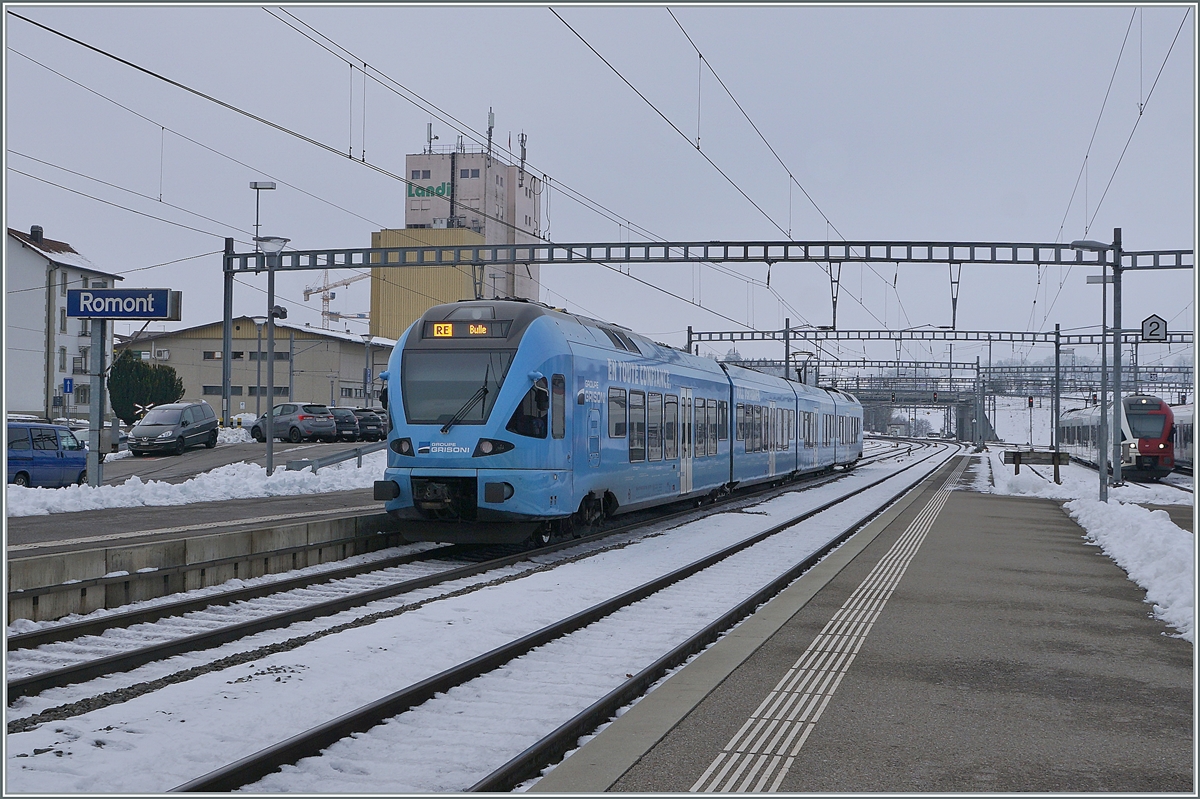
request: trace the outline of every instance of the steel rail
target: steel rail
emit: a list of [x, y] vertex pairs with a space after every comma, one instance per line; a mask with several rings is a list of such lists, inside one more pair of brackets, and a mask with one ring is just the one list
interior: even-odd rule
[[[7, 683], [9, 700], [37, 694], [43, 691], [134, 669], [145, 664], [190, 652], [204, 651], [253, 634], [331, 615], [363, 605], [441, 583], [473, 576], [527, 559], [532, 555], [543, 555], [632, 530], [649, 523], [660, 523], [693, 513], [697, 507], [689, 504], [687, 508], [647, 519], [643, 518], [585, 536], [396, 583], [353, 593], [251, 620], [12, 680]], [[74, 628], [95, 628], [122, 627], [150, 620], [156, 612], [162, 618], [190, 611], [283, 592], [336, 579], [323, 573], [221, 594], [125, 614], [112, 625], [109, 617], [63, 626]], [[451, 555], [446, 547], [394, 558], [398, 563], [372, 564], [345, 568], [343, 576], [352, 576], [410, 562], [438, 559]], [[726, 498], [718, 504], [744, 499], [779, 489], [779, 484], [766, 484]], [[35, 636], [50, 636], [55, 628], [25, 634], [27, 644]], [[884, 453], [877, 458], [883, 460], [904, 453]]]
[[813, 553], [631, 678], [468, 789], [472, 792], [508, 792], [522, 782], [537, 776], [546, 766], [556, 762], [574, 746], [577, 740], [613, 717], [620, 708], [630, 703], [671, 670], [702, 650], [805, 573], [917, 485], [936, 475], [952, 462], [906, 486]]
[[654, 594], [810, 517], [852, 498], [934, 457], [936, 453], [931, 454], [885, 477], [771, 527], [744, 540], [538, 630], [292, 737], [174, 788], [171, 792], [211, 792], [232, 791], [256, 781], [281, 767], [318, 754], [332, 744], [355, 733], [364, 732], [384, 721], [470, 680], [495, 669], [536, 648], [590, 625], [622, 608]]

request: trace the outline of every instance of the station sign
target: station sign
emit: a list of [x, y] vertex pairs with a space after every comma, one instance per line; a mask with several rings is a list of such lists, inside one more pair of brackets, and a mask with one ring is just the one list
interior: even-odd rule
[[144, 288], [140, 289], [72, 289], [67, 291], [67, 316], [76, 318], [161, 320], [180, 321], [181, 292], [162, 288]]

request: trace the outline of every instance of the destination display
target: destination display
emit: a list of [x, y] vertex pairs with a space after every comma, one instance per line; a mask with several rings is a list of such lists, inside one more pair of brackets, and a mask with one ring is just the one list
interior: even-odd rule
[[511, 321], [483, 321], [424, 322], [423, 338], [443, 339], [482, 338], [503, 338], [507, 336]]

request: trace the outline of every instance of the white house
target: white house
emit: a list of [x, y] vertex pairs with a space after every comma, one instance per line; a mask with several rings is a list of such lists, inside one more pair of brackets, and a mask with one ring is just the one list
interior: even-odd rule
[[[8, 413], [29, 414], [50, 419], [66, 416], [86, 416], [90, 397], [89, 373], [90, 323], [86, 319], [67, 319], [66, 301], [68, 288], [113, 288], [121, 276], [103, 271], [65, 242], [45, 238], [41, 226], [34, 225], [28, 234], [9, 228], [4, 265], [6, 280], [5, 313], [5, 408]], [[74, 395], [63, 395], [64, 378], [73, 378]], [[111, 328], [105, 346], [111, 358], [112, 337]]]

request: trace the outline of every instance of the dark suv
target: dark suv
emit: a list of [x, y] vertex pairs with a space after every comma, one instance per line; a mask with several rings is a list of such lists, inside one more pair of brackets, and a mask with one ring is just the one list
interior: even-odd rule
[[130, 429], [127, 440], [130, 451], [136, 456], [156, 451], [181, 455], [188, 447], [202, 444], [209, 448], [216, 447], [218, 435], [218, 420], [212, 408], [204, 400], [192, 402], [179, 402], [154, 407]]
[[375, 410], [363, 408], [356, 408], [351, 410], [358, 419], [360, 438], [365, 441], [377, 441], [385, 437], [386, 433], [384, 426], [384, 422]]
[[360, 426], [358, 417], [351, 409], [338, 407], [329, 408], [334, 417], [338, 439], [349, 441], [356, 441], [360, 435]]
[[[305, 439], [314, 441], [320, 439], [329, 442], [337, 441], [337, 429], [333, 414], [326, 405], [311, 403], [283, 403], [274, 407], [271, 412], [274, 416], [273, 433], [276, 439], [286, 439], [296, 444]], [[254, 423], [250, 433], [256, 441], [265, 442], [266, 414]]]

